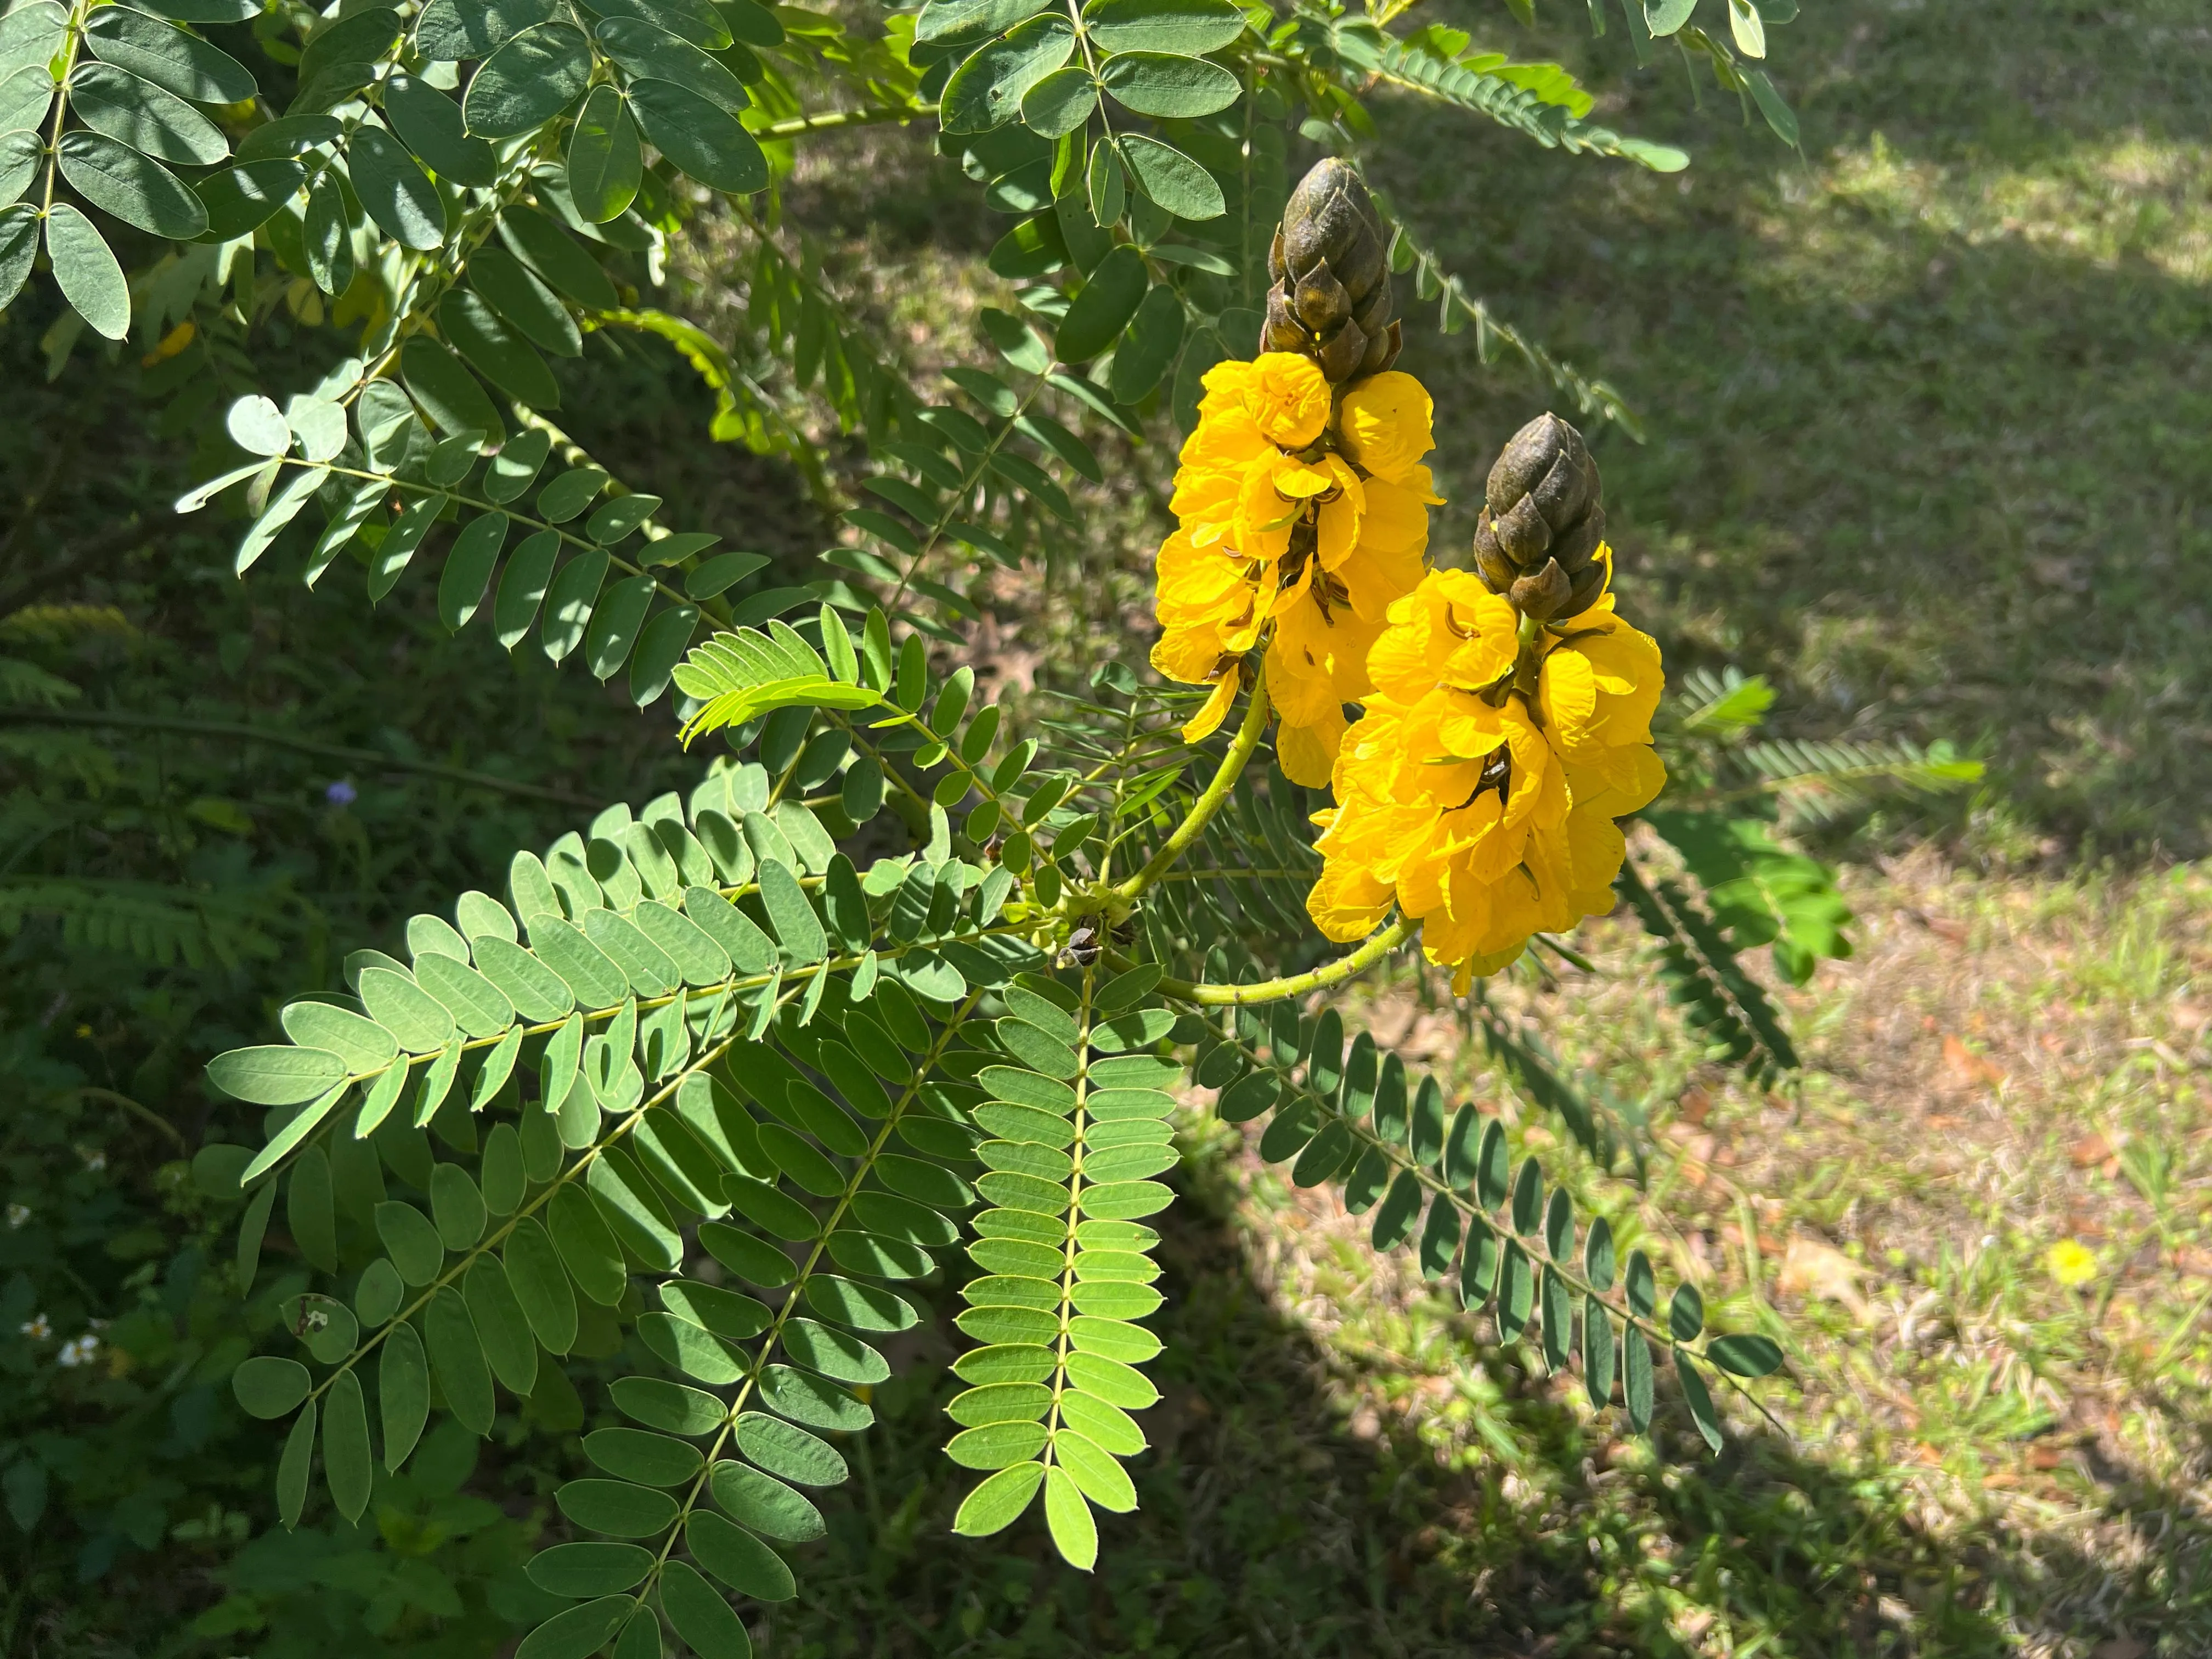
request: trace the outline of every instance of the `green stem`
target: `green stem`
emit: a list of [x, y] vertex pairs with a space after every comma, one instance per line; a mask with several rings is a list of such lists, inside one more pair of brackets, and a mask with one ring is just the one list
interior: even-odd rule
[[1322, 967], [1299, 975], [1249, 984], [1233, 985], [1161, 979], [1157, 988], [1164, 996], [1203, 1006], [1248, 1006], [1295, 998], [1351, 980], [1413, 937], [1421, 923], [1402, 917], [1367, 939], [1358, 950]]
[[756, 130], [754, 136], [763, 140], [789, 138], [810, 133], [890, 122], [903, 122], [937, 115], [939, 106], [932, 103], [872, 107], [788, 118]]
[[88, 726], [235, 739], [259, 743], [368, 768], [420, 775], [463, 785], [581, 807], [595, 807], [600, 804], [597, 798], [554, 787], [432, 763], [404, 760], [372, 750], [325, 743], [273, 731], [250, 723], [206, 720], [114, 711], [40, 710], [0, 710], [0, 723]]
[[1191, 812], [1139, 871], [1112, 890], [1122, 899], [1134, 899], [1159, 879], [1194, 842], [1221, 808], [1257, 746], [1270, 713], [1263, 660], [1254, 679], [1244, 718], [1212, 780], [1194, 804]]

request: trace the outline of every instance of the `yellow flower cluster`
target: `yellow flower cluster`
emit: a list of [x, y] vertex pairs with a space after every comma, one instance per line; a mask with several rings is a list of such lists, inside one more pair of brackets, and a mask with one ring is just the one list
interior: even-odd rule
[[1649, 731], [1663, 680], [1656, 643], [1616, 615], [1609, 592], [1588, 611], [1559, 623], [1524, 625], [1513, 605], [1470, 572], [1432, 571], [1389, 609], [1387, 627], [1367, 659], [1373, 683], [1364, 715], [1343, 742], [1333, 774], [1337, 807], [1317, 816], [1325, 867], [1309, 899], [1309, 911], [1325, 935], [1340, 941], [1363, 938], [1395, 906], [1421, 925], [1425, 954], [1453, 971], [1456, 993], [1516, 957], [1534, 932], [1561, 930], [1612, 907], [1611, 884], [1625, 854], [1615, 818], [1650, 803], [1665, 781]]
[[1238, 690], [1238, 665], [1273, 623], [1265, 679], [1278, 717], [1277, 759], [1292, 781], [1316, 787], [1328, 784], [1346, 726], [1343, 706], [1370, 696], [1367, 659], [1391, 605], [1419, 581], [1428, 536], [1427, 507], [1438, 501], [1421, 459], [1431, 447], [1431, 400], [1411, 374], [1389, 371], [1355, 383], [1335, 401], [1321, 370], [1306, 356], [1280, 352], [1218, 365], [1206, 374], [1198, 424], [1183, 447], [1171, 505], [1179, 524], [1158, 553], [1156, 605], [1164, 631], [1151, 660], [1167, 678], [1212, 685], [1214, 693], [1183, 732], [1194, 742], [1218, 727]]

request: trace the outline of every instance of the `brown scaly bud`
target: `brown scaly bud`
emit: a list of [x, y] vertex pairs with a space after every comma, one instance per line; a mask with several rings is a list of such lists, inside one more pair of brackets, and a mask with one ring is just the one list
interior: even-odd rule
[[1478, 571], [1491, 591], [1506, 595], [1523, 614], [1544, 622], [1565, 618], [1585, 610], [1605, 591], [1607, 567], [1595, 556], [1603, 541], [1606, 523], [1598, 470], [1577, 428], [1548, 412], [1527, 424], [1508, 442], [1488, 476], [1486, 502], [1476, 528], [1474, 549]]
[[1367, 191], [1354, 171], [1340, 160], [1327, 157], [1312, 168], [1292, 193], [1269, 252], [1269, 269], [1273, 285], [1268, 295], [1264, 349], [1297, 353], [1313, 358], [1332, 385], [1382, 372], [1392, 365], [1400, 349], [1401, 331], [1393, 313], [1387, 240]]

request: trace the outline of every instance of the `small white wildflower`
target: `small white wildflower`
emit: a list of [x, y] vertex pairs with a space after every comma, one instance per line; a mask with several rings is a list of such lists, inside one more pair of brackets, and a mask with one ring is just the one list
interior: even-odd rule
[[92, 1172], [103, 1172], [107, 1166], [107, 1155], [104, 1150], [94, 1149], [88, 1152], [80, 1150], [80, 1155], [86, 1170]]
[[100, 1337], [89, 1332], [64, 1344], [57, 1355], [59, 1364], [67, 1367], [74, 1367], [90, 1363], [100, 1347]]
[[19, 1230], [27, 1222], [33, 1212], [27, 1206], [17, 1202], [10, 1202], [6, 1207], [6, 1224], [10, 1231]]
[[43, 1340], [51, 1334], [51, 1328], [45, 1314], [40, 1312], [19, 1327], [20, 1332], [35, 1340]]

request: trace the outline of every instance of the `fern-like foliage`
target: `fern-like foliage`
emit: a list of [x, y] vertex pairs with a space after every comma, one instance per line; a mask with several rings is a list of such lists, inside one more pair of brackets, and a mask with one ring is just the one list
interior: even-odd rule
[[[434, 1409], [478, 1435], [524, 1401], [532, 1423], [580, 1426], [571, 1357], [625, 1354], [580, 1453], [595, 1469], [556, 1492], [562, 1531], [530, 1576], [568, 1606], [522, 1639], [520, 1659], [658, 1653], [663, 1626], [706, 1659], [749, 1651], [743, 1607], [795, 1595], [794, 1551], [825, 1526], [809, 1492], [838, 1485], [927, 1279], [968, 1262], [952, 1460], [979, 1473], [957, 1525], [992, 1533], [1037, 1506], [1062, 1556], [1091, 1565], [1100, 1511], [1130, 1508], [1146, 1405], [1173, 1087], [1190, 1069], [1299, 1181], [1339, 1180], [1375, 1230], [1561, 1367], [1579, 1350], [1595, 1398], [1649, 1423], [1656, 1350], [1668, 1349], [1698, 1428], [1718, 1442], [1705, 1372], [1751, 1378], [1780, 1363], [1764, 1335], [1706, 1337], [1693, 1291], [1658, 1314], [1652, 1270], [1593, 1221], [1577, 1263], [1572, 1205], [1438, 1085], [1288, 1000], [1323, 949], [1304, 921], [1318, 800], [1269, 770], [1260, 723], [1185, 744], [1186, 702], [1114, 664], [1010, 710], [978, 701], [968, 651], [995, 574], [1052, 565], [1087, 544], [1086, 502], [1191, 416], [1212, 366], [1253, 352], [1293, 133], [1360, 139], [1373, 94], [1449, 102], [1560, 153], [1677, 167], [1680, 155], [1591, 123], [1589, 96], [1556, 65], [1510, 64], [1458, 35], [1309, 4], [1277, 17], [1215, 0], [927, 4], [881, 23], [737, 0], [583, 7], [567, 0], [443, 0], [318, 14], [218, 0], [144, 11], [105, 0], [31, 0], [0, 21], [1, 307], [33, 281], [68, 303], [47, 343], [58, 366], [80, 331], [138, 341], [150, 394], [221, 413], [234, 461], [177, 503], [241, 517], [232, 574], [360, 583], [372, 606], [430, 580], [442, 623], [614, 680], [717, 755], [692, 794], [612, 809], [404, 931], [404, 957], [355, 951], [338, 990], [284, 1006], [279, 1041], [219, 1055], [210, 1084], [267, 1114], [260, 1144], [203, 1148], [198, 1184], [241, 1205], [234, 1275], [250, 1294], [276, 1227], [317, 1277], [287, 1305], [285, 1345], [236, 1369], [240, 1403], [282, 1429], [277, 1512], [364, 1514], [377, 1464], [404, 1468]], [[1010, 224], [988, 258], [1012, 297], [980, 313], [976, 349], [926, 377], [785, 215], [794, 154], [854, 126], [929, 123], [939, 152]], [[844, 531], [817, 566], [794, 573], [670, 520], [647, 479], [618, 480], [562, 430], [562, 364], [606, 329], [665, 342], [713, 392], [708, 437], [790, 458]], [[1623, 876], [1686, 1005], [1723, 1054], [1765, 1078], [1796, 1064], [1777, 1017], [1732, 953], [1755, 942], [1820, 955], [1819, 894], [1778, 846], [1676, 832], [1713, 913], [1669, 877]], [[25, 878], [0, 889], [0, 931], [50, 914], [78, 937], [197, 964], [266, 951], [274, 932], [189, 898]], [[1392, 258], [1452, 329], [1506, 343], [1581, 409], [1632, 424], [1620, 397], [1491, 314], [1398, 221]], [[1534, 1030], [1474, 1011], [1501, 1074], [1609, 1164], [1620, 1115], [1561, 1073]], [[710, 237], [745, 280], [744, 316], [709, 326], [671, 276]], [[330, 347], [312, 385], [265, 383], [253, 354], [268, 319]], [[1211, 1025], [1196, 1012], [1226, 985], [1277, 1003]], [[70, 694], [14, 665], [5, 695], [32, 706]]]
[[1548, 1370], [1558, 1373], [1578, 1360], [1591, 1404], [1601, 1411], [1619, 1401], [1632, 1431], [1648, 1431], [1655, 1409], [1654, 1350], [1669, 1355], [1686, 1406], [1701, 1435], [1717, 1449], [1722, 1432], [1701, 1361], [1731, 1385], [1771, 1373], [1783, 1361], [1780, 1348], [1762, 1333], [1707, 1333], [1701, 1296], [1692, 1285], [1678, 1286], [1661, 1317], [1654, 1265], [1640, 1249], [1621, 1259], [1609, 1221], [1601, 1215], [1589, 1221], [1577, 1260], [1574, 1203], [1564, 1188], [1547, 1188], [1541, 1163], [1532, 1154], [1515, 1166], [1504, 1127], [1465, 1103], [1452, 1110], [1435, 1076], [1413, 1077], [1397, 1054], [1382, 1053], [1364, 1030], [1345, 1045], [1341, 1018], [1333, 1009], [1307, 1018], [1285, 1004], [1267, 1017], [1244, 1008], [1230, 1014], [1199, 1048], [1194, 1078], [1218, 1092], [1215, 1111], [1231, 1123], [1267, 1119], [1257, 1152], [1267, 1164], [1288, 1164], [1293, 1186], [1340, 1182], [1347, 1210], [1371, 1217], [1370, 1240], [1378, 1252], [1411, 1245], [1424, 1278], [1450, 1285], [1468, 1310], [1490, 1310], [1501, 1345], [1533, 1338]]

